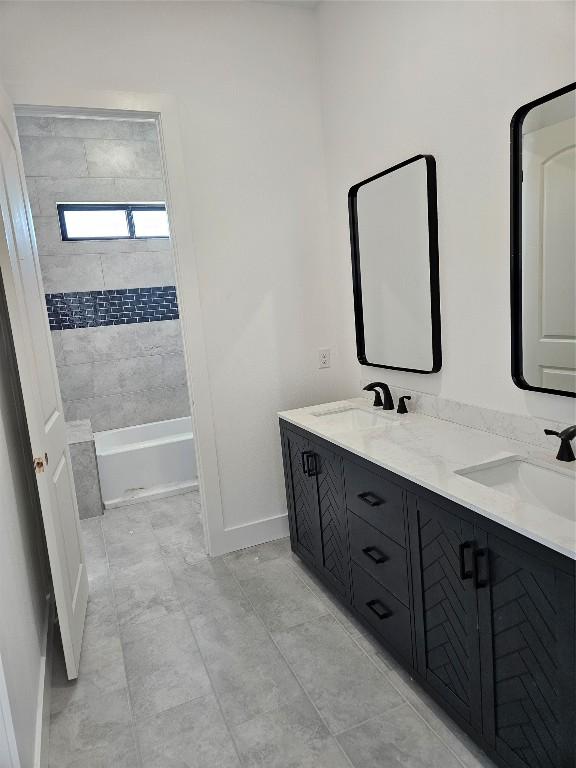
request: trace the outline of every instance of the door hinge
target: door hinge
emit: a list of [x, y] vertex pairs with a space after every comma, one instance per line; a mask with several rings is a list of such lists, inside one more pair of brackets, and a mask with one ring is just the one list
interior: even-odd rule
[[33, 463], [34, 469], [37, 474], [44, 473], [45, 469], [48, 464], [48, 455], [46, 452], [43, 457], [33, 457]]

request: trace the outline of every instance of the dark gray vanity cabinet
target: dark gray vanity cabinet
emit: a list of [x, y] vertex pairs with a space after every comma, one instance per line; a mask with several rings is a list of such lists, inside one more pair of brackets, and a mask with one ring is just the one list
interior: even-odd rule
[[342, 600], [423, 687], [451, 715], [502, 768], [576, 768], [576, 562], [486, 518], [287, 423], [280, 422], [292, 548]]
[[344, 497], [343, 458], [328, 448], [322, 442], [314, 441], [287, 430], [283, 434], [282, 443], [291, 540], [294, 551], [316, 569], [320, 570], [321, 574], [340, 595], [348, 596], [350, 583], [347, 524]]

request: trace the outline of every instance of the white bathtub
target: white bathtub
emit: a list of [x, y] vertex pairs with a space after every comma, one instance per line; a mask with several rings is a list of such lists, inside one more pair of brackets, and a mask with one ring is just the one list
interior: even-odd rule
[[177, 419], [94, 433], [95, 447], [103, 502], [106, 509], [125, 505], [152, 498], [173, 495], [197, 487], [197, 469], [191, 417]]

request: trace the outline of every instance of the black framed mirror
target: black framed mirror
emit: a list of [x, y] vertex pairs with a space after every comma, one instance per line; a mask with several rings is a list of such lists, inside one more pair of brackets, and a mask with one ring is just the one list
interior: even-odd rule
[[523, 389], [572, 397], [576, 396], [576, 82], [518, 108], [511, 121], [511, 264], [512, 376], [517, 386]]
[[361, 364], [425, 374], [438, 372], [442, 365], [437, 222], [436, 166], [432, 155], [417, 155], [352, 186], [348, 192], [357, 355]]

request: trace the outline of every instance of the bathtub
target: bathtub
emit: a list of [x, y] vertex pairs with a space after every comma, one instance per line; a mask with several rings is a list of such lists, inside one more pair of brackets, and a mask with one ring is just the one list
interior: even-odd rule
[[182, 493], [198, 486], [195, 450], [191, 416], [171, 420], [93, 433], [104, 509], [108, 509], [150, 499]]

